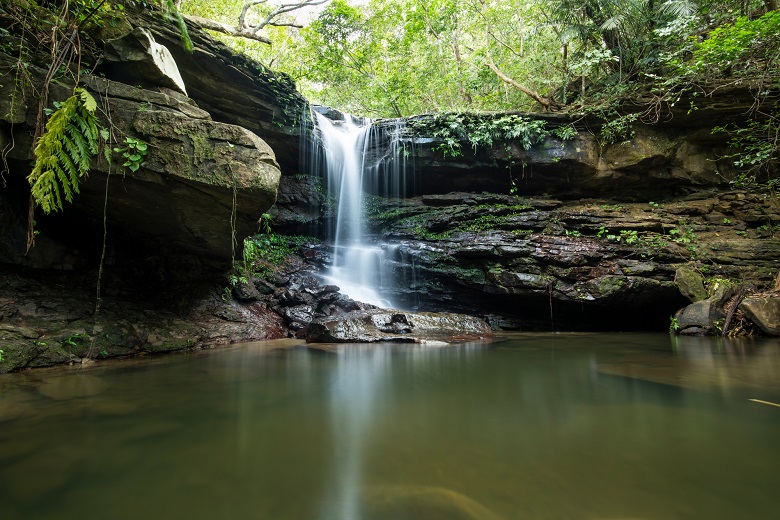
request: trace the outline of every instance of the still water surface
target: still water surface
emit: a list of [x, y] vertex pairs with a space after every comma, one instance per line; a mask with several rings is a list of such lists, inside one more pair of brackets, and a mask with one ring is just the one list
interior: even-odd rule
[[780, 407], [749, 400], [780, 403], [780, 344], [775, 340], [732, 341], [647, 335], [510, 335], [497, 342], [438, 348], [393, 345], [345, 346], [313, 349], [291, 342], [250, 344], [224, 350], [110, 364], [79, 370], [36, 371], [0, 377], [0, 519], [138, 519], [145, 518], [314, 520], [403, 519], [768, 519], [780, 516]]

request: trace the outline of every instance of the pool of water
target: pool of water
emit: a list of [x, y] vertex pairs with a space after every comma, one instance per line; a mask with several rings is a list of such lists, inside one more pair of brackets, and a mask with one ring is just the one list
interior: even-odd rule
[[221, 350], [103, 364], [81, 369], [40, 370], [0, 376], [0, 518], [6, 520], [111, 518], [281, 519], [695, 519], [776, 518], [780, 513], [777, 496], [780, 443], [780, 391], [780, 343], [774, 340], [729, 341], [644, 334], [507, 335], [492, 343], [435, 348], [410, 345], [345, 345], [310, 348], [292, 341], [249, 344]]

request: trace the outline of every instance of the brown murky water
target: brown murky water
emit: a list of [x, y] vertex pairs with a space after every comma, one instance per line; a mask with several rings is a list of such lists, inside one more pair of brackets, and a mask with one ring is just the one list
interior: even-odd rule
[[780, 342], [773, 340], [737, 341], [671, 338], [664, 335], [557, 335], [512, 335], [492, 344], [437, 348], [393, 345], [351, 346], [311, 349], [293, 342], [251, 344], [216, 352], [205, 352], [67, 371], [39, 371], [0, 376], [0, 516], [3, 520], [184, 518], [193, 519], [588, 519], [760, 519], [777, 518], [780, 457], [780, 408], [766, 403], [780, 403]]

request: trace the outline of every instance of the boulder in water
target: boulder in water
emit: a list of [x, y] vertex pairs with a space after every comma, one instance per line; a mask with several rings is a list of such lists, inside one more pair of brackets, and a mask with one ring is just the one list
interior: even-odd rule
[[482, 320], [470, 315], [443, 313], [414, 313], [396, 310], [378, 309], [367, 309], [315, 320], [309, 325], [306, 336], [307, 341], [314, 342], [366, 343], [379, 342], [451, 343], [483, 339], [493, 336], [492, 329]]
[[775, 336], [780, 336], [780, 295], [776, 294], [767, 294], [769, 295], [758, 296], [747, 298], [741, 303], [739, 309], [743, 311], [764, 333]]

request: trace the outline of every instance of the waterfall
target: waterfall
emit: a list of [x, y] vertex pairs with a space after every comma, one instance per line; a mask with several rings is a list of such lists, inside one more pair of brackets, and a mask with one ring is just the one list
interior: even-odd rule
[[[337, 200], [337, 215], [334, 232], [332, 236], [334, 251], [332, 264], [324, 275], [326, 281], [340, 287], [342, 292], [355, 300], [383, 307], [395, 307], [385, 290], [393, 287], [395, 281], [392, 255], [387, 250], [396, 251], [383, 243], [369, 240], [364, 217], [364, 194], [366, 190], [379, 195], [400, 197], [405, 195], [407, 188], [406, 183], [405, 154], [398, 153], [397, 139], [387, 140], [386, 132], [378, 132], [368, 120], [345, 115], [342, 121], [334, 121], [316, 111], [314, 115], [321, 148], [323, 166], [327, 180], [328, 192]], [[367, 160], [368, 153], [387, 146], [391, 154], [390, 161], [385, 156]], [[402, 156], [403, 160], [395, 160], [395, 156]], [[318, 162], [316, 157], [311, 163]]]

